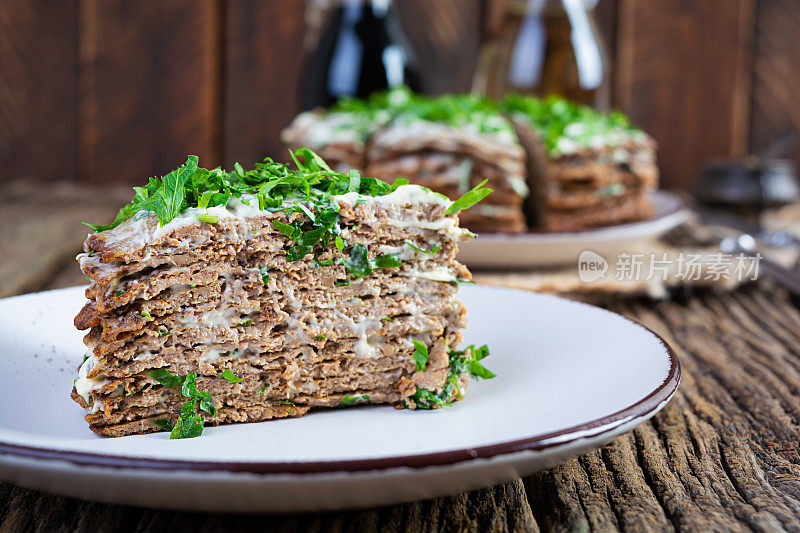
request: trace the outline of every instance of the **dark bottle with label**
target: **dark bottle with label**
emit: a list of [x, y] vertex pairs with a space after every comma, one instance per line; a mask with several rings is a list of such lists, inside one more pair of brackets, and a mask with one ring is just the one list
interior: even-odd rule
[[418, 71], [415, 58], [408, 44], [390, 0], [345, 0], [333, 7], [315, 49], [310, 55], [301, 84], [301, 100], [304, 110], [319, 106], [327, 107], [344, 97], [366, 97], [374, 92], [405, 85], [415, 92], [420, 90]]

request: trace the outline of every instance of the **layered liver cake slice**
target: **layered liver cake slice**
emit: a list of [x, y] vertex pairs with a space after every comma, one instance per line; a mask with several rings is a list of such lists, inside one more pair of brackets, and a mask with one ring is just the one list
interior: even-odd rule
[[657, 187], [659, 175], [655, 159], [655, 142], [646, 134], [633, 126], [625, 116], [617, 112], [605, 113], [555, 97], [540, 99], [512, 94], [502, 102], [501, 107], [513, 120], [519, 137], [527, 153], [528, 173], [533, 193], [527, 206], [531, 225], [547, 231], [576, 231], [642, 220], [652, 216], [652, 207], [648, 193]]
[[175, 438], [198, 436], [204, 426], [304, 415], [309, 409], [385, 403], [410, 408], [436, 408], [462, 397], [470, 374], [492, 377], [478, 362], [487, 353], [485, 349], [458, 349], [467, 314], [457, 295], [458, 284], [470, 280], [470, 273], [455, 259], [459, 242], [470, 235], [459, 227], [457, 211], [486, 193], [475, 191], [455, 204], [423, 187], [334, 172], [310, 150], [296, 152], [297, 171], [267, 159], [252, 172], [197, 169], [196, 158], [164, 178], [151, 180], [121, 212], [116, 221], [89, 235], [78, 261], [92, 282], [86, 292], [89, 301], [75, 319], [76, 327], [86, 330], [87, 352], [71, 395], [85, 410], [90, 429], [110, 437], [168, 429]]

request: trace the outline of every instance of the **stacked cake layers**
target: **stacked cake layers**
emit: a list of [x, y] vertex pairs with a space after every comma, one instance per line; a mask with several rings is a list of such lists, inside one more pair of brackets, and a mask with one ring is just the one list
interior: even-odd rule
[[494, 193], [479, 205], [461, 214], [461, 225], [473, 231], [521, 232], [526, 229], [523, 205], [528, 192], [525, 174], [525, 153], [515, 136], [512, 124], [485, 100], [468, 96], [447, 95], [440, 97], [423, 97], [399, 89], [385, 93], [378, 93], [368, 100], [345, 100], [330, 110], [317, 110], [300, 114], [282, 133], [281, 138], [290, 148], [308, 145], [321, 154], [337, 161], [344, 161], [368, 176], [389, 179], [400, 176], [452, 198], [458, 197], [485, 180]]
[[[346, 100], [330, 109], [300, 114], [282, 136], [285, 142], [292, 147], [308, 144], [342, 161], [343, 146], [357, 155], [347, 160], [370, 175], [387, 178], [402, 176], [451, 197], [462, 193], [486, 178], [495, 193], [485, 201], [460, 215], [463, 226], [479, 232], [521, 232], [528, 227], [548, 231], [575, 231], [647, 219], [653, 210], [647, 194], [657, 186], [658, 177], [653, 140], [618, 113], [604, 113], [560, 99], [512, 95], [498, 103], [466, 95], [420, 96], [399, 90], [374, 95], [366, 100]], [[347, 141], [355, 135], [360, 142]], [[353, 132], [348, 132], [348, 123], [354, 126]]]
[[334, 170], [345, 171], [352, 169], [363, 169], [366, 164], [366, 143], [369, 136], [378, 123], [363, 113], [342, 111], [327, 113], [321, 110], [303, 112], [296, 117], [290, 126], [281, 132], [281, 139], [283, 143], [292, 148], [308, 147], [320, 155]]
[[656, 188], [659, 175], [655, 160], [655, 143], [650, 137], [633, 127], [624, 116], [616, 113], [607, 114], [554, 98], [539, 100], [528, 97], [511, 96], [503, 104], [504, 109], [512, 116], [518, 135], [528, 154], [528, 173], [533, 193], [528, 204], [529, 218], [533, 226], [553, 232], [576, 231], [646, 219], [651, 216], [652, 208], [648, 193]]
[[[305, 414], [311, 407], [333, 407], [363, 403], [384, 403], [428, 408], [431, 395], [457, 400], [466, 385], [467, 376], [452, 365], [463, 354], [451, 351], [460, 341], [466, 312], [456, 297], [457, 282], [469, 279], [469, 272], [454, 259], [462, 233], [455, 215], [445, 215], [449, 200], [410, 184], [384, 196], [368, 196], [353, 192], [330, 197], [339, 211], [337, 244], [296, 259], [286, 255], [296, 242], [287, 236], [284, 224], [300, 227], [311, 223], [304, 210], [259, 210], [257, 198], [244, 196], [210, 209], [191, 208], [164, 226], [153, 214], [141, 213], [113, 229], [92, 234], [85, 240], [86, 253], [79, 256], [81, 268], [93, 280], [86, 293], [90, 301], [75, 319], [77, 328], [90, 330], [84, 339], [88, 349], [72, 397], [89, 411], [86, 417], [93, 431], [112, 436], [157, 431], [174, 422], [185, 401], [188, 381], [214, 405], [201, 413], [207, 424], [254, 421]], [[169, 370], [167, 375], [182, 376], [176, 387], [158, 376], [159, 369]]]
[[387, 179], [396, 176], [406, 177], [416, 183], [451, 197], [458, 197], [485, 180], [494, 192], [485, 201], [462, 214], [461, 221], [465, 227], [475, 232], [496, 231], [512, 233], [524, 231], [526, 227], [522, 207], [528, 191], [525, 181], [525, 162], [523, 149], [513, 136], [513, 132], [504, 118], [498, 115], [492, 117], [500, 126], [491, 131], [483, 131], [473, 123], [457, 124], [421, 119], [411, 114], [400, 114], [387, 128], [376, 131], [368, 146], [366, 174]]

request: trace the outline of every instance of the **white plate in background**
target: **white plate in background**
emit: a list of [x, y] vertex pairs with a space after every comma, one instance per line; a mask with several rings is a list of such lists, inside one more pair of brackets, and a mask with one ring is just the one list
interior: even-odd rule
[[72, 319], [84, 303], [83, 288], [77, 287], [0, 300], [0, 479], [27, 487], [104, 502], [201, 511], [268, 512], [314, 511], [377, 506], [428, 498], [486, 486], [544, 469], [603, 444], [650, 418], [673, 397], [681, 376], [676, 354], [656, 335], [639, 324], [605, 310], [551, 296], [495, 287], [463, 286], [459, 294], [470, 311], [466, 343], [489, 344], [493, 354], [483, 362], [498, 375], [495, 379], [471, 383], [465, 399], [444, 410], [412, 411], [380, 406], [315, 411], [301, 418], [207, 428], [199, 439], [169, 440], [166, 433], [107, 438], [92, 433], [83, 419], [84, 411], [68, 397], [83, 353], [82, 334], [73, 328]]
[[604, 256], [623, 251], [633, 252], [638, 251], [637, 245], [657, 237], [686, 221], [691, 213], [680, 197], [667, 191], [655, 191], [651, 194], [654, 210], [653, 215], [649, 220], [577, 232], [550, 233], [540, 232], [531, 232], [520, 234], [481, 233], [478, 238], [461, 244], [458, 259], [471, 268], [524, 268], [549, 267], [576, 264], [580, 253], [585, 250], [590, 250]]

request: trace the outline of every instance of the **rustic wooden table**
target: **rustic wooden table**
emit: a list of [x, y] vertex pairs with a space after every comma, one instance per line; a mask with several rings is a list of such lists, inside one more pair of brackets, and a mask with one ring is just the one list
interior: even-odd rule
[[[674, 401], [651, 421], [598, 450], [532, 477], [453, 496], [370, 510], [318, 515], [282, 516], [234, 516], [179, 513], [94, 503], [56, 496], [0, 483], [0, 531], [43, 530], [172, 531], [283, 530], [592, 530], [743, 530], [747, 529], [800, 531], [800, 314], [786, 292], [764, 281], [727, 295], [697, 293], [677, 300], [655, 303], [645, 300], [613, 304], [609, 308], [640, 321], [660, 334], [678, 351], [683, 367], [683, 383]], [[88, 192], [66, 185], [37, 190], [19, 183], [0, 187], [0, 297], [73, 285], [85, 281], [72, 260], [86, 233], [79, 221], [104, 221], [128, 198], [128, 191]]]

